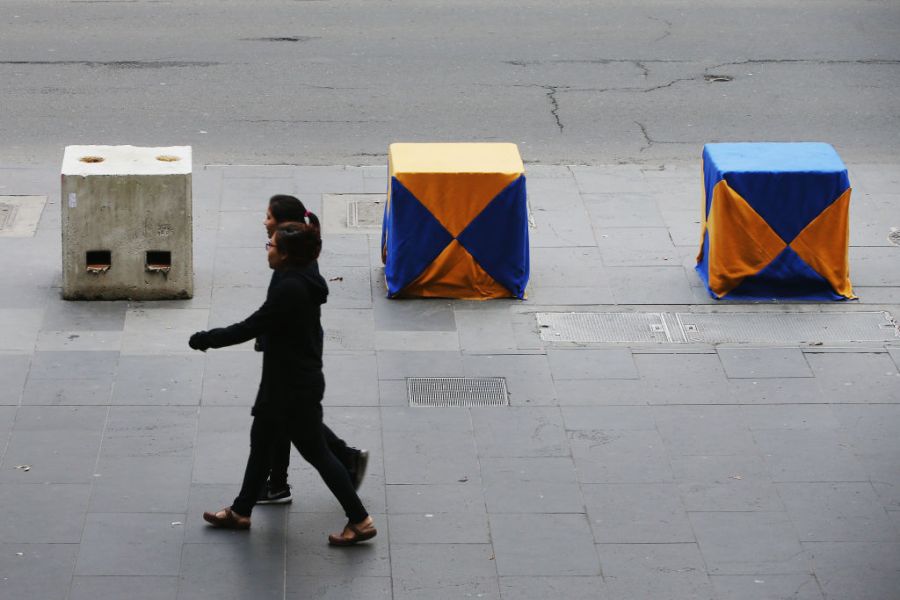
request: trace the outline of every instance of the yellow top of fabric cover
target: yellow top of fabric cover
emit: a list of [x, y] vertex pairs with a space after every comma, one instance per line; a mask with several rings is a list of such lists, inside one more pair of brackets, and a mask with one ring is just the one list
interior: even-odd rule
[[510, 143], [394, 143], [389, 146], [389, 156], [390, 172], [392, 176], [398, 173], [491, 173], [520, 174], [524, 172], [524, 166], [516, 144]]

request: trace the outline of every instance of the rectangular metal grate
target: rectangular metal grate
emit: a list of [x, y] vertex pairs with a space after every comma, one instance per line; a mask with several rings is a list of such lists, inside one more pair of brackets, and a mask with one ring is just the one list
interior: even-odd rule
[[421, 378], [407, 378], [407, 385], [409, 405], [413, 407], [481, 407], [508, 406], [509, 402], [505, 379], [501, 377], [476, 377], [472, 378], [458, 377], [423, 377]]
[[885, 312], [831, 312], [825, 313], [727, 313], [715, 314], [677, 313], [676, 317], [684, 331], [687, 342], [718, 343], [759, 342], [784, 343], [882, 342], [898, 340], [898, 332], [892, 318]]
[[885, 342], [899, 340], [900, 331], [889, 312], [863, 312], [789, 313], [758, 312], [726, 313], [536, 313], [541, 340], [553, 342], [595, 343], [755, 343], [786, 343]]
[[626, 343], [630, 342], [645, 343], [671, 342], [672, 338], [668, 331], [668, 327], [662, 313], [573, 313], [537, 313], [537, 320], [540, 330], [541, 339], [547, 341], [558, 341], [582, 343]]

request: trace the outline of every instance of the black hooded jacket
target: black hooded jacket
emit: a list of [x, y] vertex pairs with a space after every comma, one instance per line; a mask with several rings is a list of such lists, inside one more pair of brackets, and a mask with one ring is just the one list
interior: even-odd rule
[[323, 331], [321, 325], [321, 305], [327, 301], [328, 287], [314, 263], [304, 268], [289, 268], [276, 271], [269, 286], [265, 303], [247, 319], [228, 327], [209, 330], [205, 337], [210, 347], [216, 348], [238, 344], [256, 338], [263, 340], [263, 365], [261, 382], [252, 414], [265, 410], [287, 408], [298, 395], [298, 390], [303, 388], [305, 383], [322, 382]]

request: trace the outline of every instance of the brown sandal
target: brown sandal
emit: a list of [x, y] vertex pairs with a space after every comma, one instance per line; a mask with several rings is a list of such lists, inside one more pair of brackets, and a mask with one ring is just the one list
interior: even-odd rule
[[[331, 534], [328, 538], [329, 544], [333, 546], [350, 546], [374, 538], [377, 534], [377, 530], [373, 524], [365, 528], [362, 528], [352, 523], [348, 522], [343, 531], [340, 535]], [[352, 537], [346, 537], [345, 535], [348, 531], [354, 534]]]
[[[208, 512], [203, 512], [203, 518], [214, 527], [218, 528], [227, 529], [245, 530], [250, 528], [251, 524], [250, 518], [235, 513], [229, 506], [214, 513]], [[218, 516], [221, 512], [224, 516]]]

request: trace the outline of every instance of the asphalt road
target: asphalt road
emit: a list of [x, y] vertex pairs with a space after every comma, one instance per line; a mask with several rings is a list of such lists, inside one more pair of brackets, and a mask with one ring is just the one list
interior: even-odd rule
[[174, 1], [150, 0], [1, 0], [0, 11], [0, 163], [16, 165], [59, 162], [65, 144], [193, 145], [197, 164], [381, 164], [390, 141], [510, 141], [518, 143], [528, 163], [656, 163], [696, 160], [703, 143], [711, 141], [830, 141], [848, 162], [896, 162], [900, 125], [900, 4], [896, 0], [720, 1], [672, 0], [625, 2], [550, 0], [493, 1], [333, 0]]

